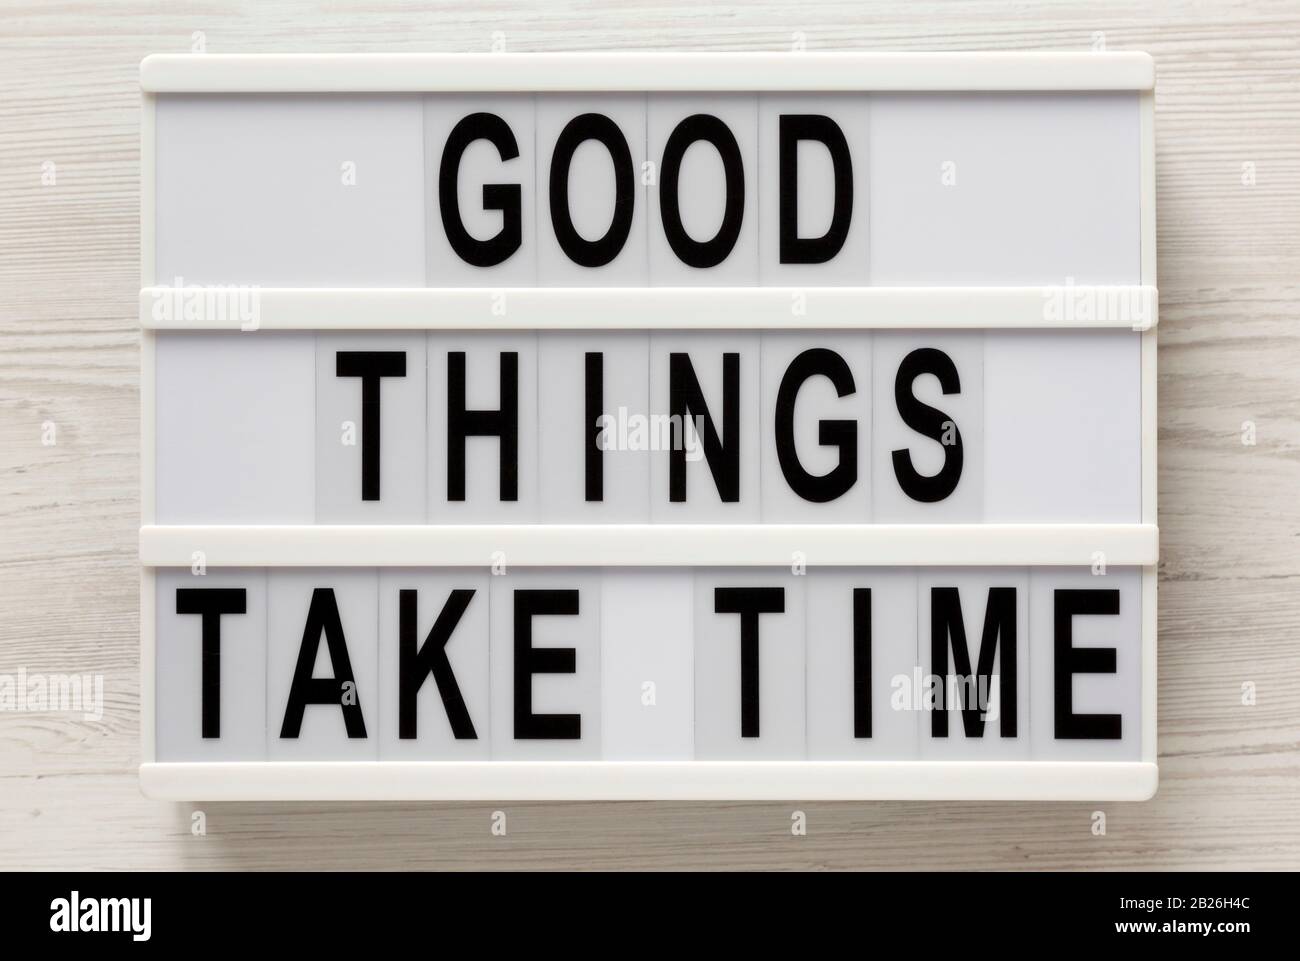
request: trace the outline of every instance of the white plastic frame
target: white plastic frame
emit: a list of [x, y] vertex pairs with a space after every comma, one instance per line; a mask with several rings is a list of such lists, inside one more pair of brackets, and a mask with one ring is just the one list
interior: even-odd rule
[[[792, 297], [801, 297], [800, 327], [811, 329], [1129, 329], [1141, 332], [1155, 326], [1157, 293], [1154, 286], [1099, 285], [1002, 287], [773, 287], [655, 288], [633, 287], [585, 288], [257, 288], [257, 330], [355, 330], [357, 316], [368, 316], [366, 330], [493, 328], [541, 330], [678, 329], [745, 330], [790, 329]], [[239, 330], [239, 318], [184, 318], [171, 311], [164, 320], [153, 316], [156, 302], [176, 295], [178, 287], [149, 285], [140, 291], [140, 323], [147, 330]], [[1125, 317], [1121, 311], [1092, 320], [1046, 316], [1044, 305], [1055, 297], [1087, 297], [1097, 303], [1142, 304], [1141, 317]], [[511, 308], [503, 314], [495, 308], [504, 294]]]
[[[155, 55], [142, 61], [141, 180], [141, 788], [150, 797], [175, 800], [750, 799], [1144, 800], [1154, 795], [1158, 780], [1156, 725], [1157, 586], [1154, 65], [1146, 53], [733, 54], [592, 53], [588, 54]], [[1139, 93], [1141, 285], [1153, 308], [1141, 326], [1115, 319], [1071, 325], [1045, 320], [1042, 304], [1053, 288], [801, 288], [810, 308], [802, 323], [824, 327], [1132, 327], [1141, 334], [1142, 523], [1129, 525], [639, 525], [634, 553], [625, 527], [174, 527], [154, 525], [154, 331], [179, 324], [155, 321], [149, 306], [166, 288], [155, 287], [154, 95], [167, 93], [562, 92], [675, 91], [1134, 91]], [[1139, 762], [697, 762], [330, 762], [160, 763], [155, 760], [155, 566], [189, 566], [191, 546], [200, 538], [211, 566], [429, 564], [429, 545], [438, 544], [437, 564], [462, 565], [510, 542], [512, 562], [526, 566], [785, 564], [793, 542], [817, 565], [1088, 565], [1094, 550], [1105, 550], [1109, 563], [1142, 566], [1142, 726]], [[512, 289], [509, 324], [488, 311], [492, 291], [481, 289], [304, 290], [261, 289], [259, 326], [269, 329], [342, 329], [361, 303], [381, 309], [388, 328], [497, 327], [592, 329], [595, 309], [629, 327], [788, 327], [791, 290], [784, 288]]]

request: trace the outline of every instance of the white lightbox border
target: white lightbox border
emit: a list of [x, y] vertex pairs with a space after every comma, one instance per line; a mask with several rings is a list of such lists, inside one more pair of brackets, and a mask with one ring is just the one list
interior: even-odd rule
[[1136, 762], [980, 761], [757, 761], [536, 762], [526, 761], [433, 762], [374, 761], [370, 762], [189, 762], [145, 763], [140, 766], [141, 789], [149, 797], [162, 800], [272, 801], [645, 800], [705, 801], [710, 800], [935, 800], [1006, 801], [1029, 799], [1049, 801], [1099, 800], [1136, 802], [1153, 796], [1159, 773], [1154, 763]]
[[1053, 91], [1154, 90], [1154, 61], [1144, 52], [993, 52], [911, 53], [794, 52], [677, 53], [622, 51], [566, 53], [310, 54], [161, 54], [144, 57], [140, 70], [141, 87], [145, 93], [600, 92], [738, 92]]
[[837, 566], [937, 567], [1040, 566], [1092, 567], [1100, 554], [1108, 567], [1148, 567], [1158, 561], [1158, 529], [1150, 524], [556, 524], [358, 525], [144, 525], [140, 531], [140, 562], [151, 567], [190, 567], [199, 551], [207, 567], [490, 567], [495, 552], [504, 552], [512, 567], [788, 567], [797, 555], [810, 567]]
[[[140, 290], [139, 319], [145, 330], [241, 330], [247, 334], [263, 330], [584, 330], [963, 329], [1127, 329], [1142, 333], [1157, 324], [1157, 289], [1148, 285], [1053, 285], [1010, 287], [784, 287], [400, 288], [287, 288], [150, 285]], [[187, 319], [171, 302], [192, 299], [197, 306], [228, 291], [253, 300], [256, 310], [255, 324], [244, 330], [238, 316]], [[1116, 315], [1093, 319], [1049, 315], [1048, 305], [1074, 303], [1076, 297], [1093, 304], [1142, 305], [1139, 318], [1124, 317], [1120, 306]]]
[[[580, 54], [155, 55], [141, 63], [141, 556], [141, 788], [150, 797], [174, 800], [631, 800], [1144, 800], [1154, 795], [1158, 783], [1157, 744], [1156, 250], [1153, 60], [1145, 53], [786, 53], [670, 54], [621, 52]], [[382, 297], [406, 326], [432, 329], [444, 323], [413, 319], [433, 306], [457, 326], [593, 329], [603, 325], [555, 321], [560, 310], [612, 309], [621, 316], [640, 298], [656, 299], [662, 310], [687, 312], [691, 326], [738, 329], [821, 325], [825, 327], [1133, 327], [1141, 338], [1142, 512], [1137, 525], [980, 525], [983, 534], [961, 533], [971, 525], [900, 525], [875, 533], [817, 525], [812, 539], [862, 563], [913, 566], [904, 556], [929, 557], [944, 538], [970, 538], [962, 556], [1056, 556], [1070, 538], [1105, 542], [1066, 564], [1090, 565], [1091, 550], [1107, 550], [1108, 564], [1126, 556], [1142, 567], [1141, 760], [1134, 762], [963, 762], [959, 761], [729, 762], [156, 762], [155, 565], [177, 558], [188, 532], [206, 535], [218, 529], [156, 527], [154, 433], [156, 328], [147, 307], [160, 289], [155, 274], [155, 98], [156, 93], [776, 91], [1138, 91], [1140, 123], [1140, 282], [1153, 298], [1149, 324], [1047, 321], [1042, 304], [1052, 288], [819, 288], [424, 289], [383, 291], [267, 289], [260, 292], [266, 328], [344, 329], [336, 317], [357, 297]], [[251, 535], [248, 528], [225, 529], [222, 549], [249, 551], [259, 566], [273, 566], [285, 545], [286, 527], [272, 527]], [[707, 525], [710, 554], [749, 564], [749, 550], [728, 549], [744, 525]], [[483, 315], [481, 298], [506, 293], [512, 318]], [[791, 322], [790, 299], [797, 289], [818, 313]], [[963, 323], [949, 307], [964, 295], [981, 322]], [[553, 532], [546, 556], [559, 556], [569, 532]], [[305, 309], [317, 310], [329, 323], [298, 327]], [[522, 545], [540, 536], [520, 525], [511, 529]], [[737, 308], [754, 314], [745, 325], [724, 320]], [[406, 528], [383, 533], [396, 544], [412, 536]], [[634, 326], [672, 325], [643, 315]], [[1062, 562], [1018, 560], [1020, 567]]]

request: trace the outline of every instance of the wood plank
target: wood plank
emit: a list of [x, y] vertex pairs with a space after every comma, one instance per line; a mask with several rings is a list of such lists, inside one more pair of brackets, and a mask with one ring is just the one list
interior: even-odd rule
[[[1300, 332], [1300, 67], [1300, 10], [1292, 0], [1223, 5], [1175, 0], [1150, 9], [1129, 3], [889, 2], [868, 8], [822, 0], [733, 4], [606, 2], [596, 5], [334, 2], [304, 25], [300, 5], [270, 0], [229, 15], [183, 4], [2, 2], [7, 34], [0, 45], [0, 321], [0, 670], [102, 672], [108, 701], [101, 722], [66, 715], [0, 714], [0, 860], [11, 867], [164, 868], [550, 868], [1300, 868], [1300, 497]], [[1163, 541], [1160, 632], [1161, 792], [1151, 803], [1109, 806], [1107, 836], [1091, 835], [1092, 805], [896, 804], [511, 804], [507, 838], [489, 835], [492, 805], [209, 805], [207, 837], [190, 835], [190, 807], [145, 801], [135, 787], [139, 695], [136, 530], [138, 522], [138, 60], [148, 52], [185, 52], [202, 29], [210, 52], [487, 50], [500, 30], [508, 49], [788, 49], [801, 33], [811, 50], [1086, 49], [1101, 30], [1110, 49], [1144, 49], [1156, 56], [1160, 333], [1160, 489]], [[790, 812], [807, 811], [809, 836], [790, 837]], [[1242, 446], [1242, 421], [1255, 422], [1258, 444]], [[1242, 682], [1256, 683], [1257, 705], [1241, 705]], [[42, 162], [57, 164], [57, 184], [41, 185]], [[57, 424], [58, 444], [41, 445], [44, 422]], [[1255, 186], [1242, 184], [1243, 163], [1255, 163]]]

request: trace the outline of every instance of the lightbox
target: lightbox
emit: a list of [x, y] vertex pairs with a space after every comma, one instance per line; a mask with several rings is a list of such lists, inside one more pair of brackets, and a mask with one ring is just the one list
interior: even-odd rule
[[172, 799], [936, 798], [1141, 799], [1156, 790], [1156, 305], [1152, 61], [1144, 54], [624, 54], [154, 56], [142, 63], [142, 787]]

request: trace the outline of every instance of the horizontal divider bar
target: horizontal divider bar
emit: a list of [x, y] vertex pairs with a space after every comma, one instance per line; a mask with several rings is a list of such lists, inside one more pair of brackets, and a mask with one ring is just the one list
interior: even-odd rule
[[791, 525], [787, 524], [539, 525], [325, 525], [211, 526], [147, 525], [140, 528], [141, 564], [151, 567], [190, 567], [199, 557], [207, 567], [485, 567], [495, 564], [529, 567], [679, 566], [833, 566], [1090, 566], [1100, 561], [1111, 566], [1151, 566], [1158, 561], [1158, 527], [1142, 524]]
[[867, 92], [884, 91], [1151, 90], [1155, 84], [1153, 59], [1144, 52], [986, 52], [924, 53], [772, 52], [722, 53], [590, 52], [586, 53], [403, 54], [150, 55], [141, 62], [141, 87], [147, 93], [335, 92], [461, 92], [844, 91]]
[[481, 762], [219, 762], [143, 763], [139, 768], [143, 794], [159, 800], [243, 801], [248, 800], [726, 800], [1062, 800], [1133, 801], [1151, 798], [1158, 784], [1157, 764], [1140, 762], [809, 762], [554, 762], [485, 761]]
[[1096, 286], [1067, 284], [1056, 286], [992, 287], [727, 287], [316, 288], [263, 288], [255, 286], [156, 285], [140, 289], [140, 324], [147, 329], [203, 330], [430, 329], [787, 329], [791, 328], [884, 329], [964, 328], [1151, 329], [1157, 320], [1157, 288], [1143, 285]]

